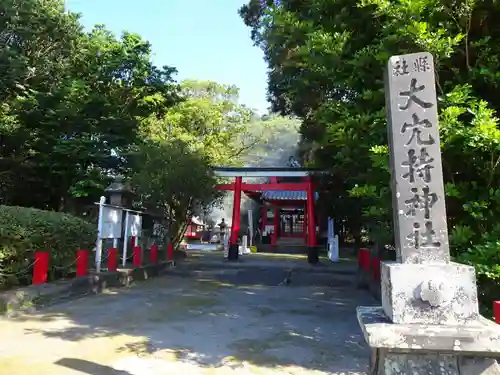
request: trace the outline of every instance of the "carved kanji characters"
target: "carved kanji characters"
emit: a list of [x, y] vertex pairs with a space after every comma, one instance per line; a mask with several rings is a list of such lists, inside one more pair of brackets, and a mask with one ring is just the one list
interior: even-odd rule
[[415, 149], [410, 149], [407, 154], [409, 159], [401, 163], [401, 166], [408, 168], [408, 172], [402, 175], [402, 179], [408, 179], [409, 183], [414, 183], [416, 176], [421, 177], [423, 181], [427, 183], [431, 182], [431, 171], [434, 167], [431, 163], [435, 160], [427, 152], [426, 148], [422, 148], [418, 157]]
[[416, 210], [424, 210], [424, 215], [425, 219], [430, 219], [430, 213], [431, 209], [438, 199], [437, 194], [431, 193], [429, 187], [426, 186], [422, 188], [422, 196], [419, 192], [418, 188], [415, 187], [411, 188], [411, 192], [415, 195], [411, 198], [405, 201], [405, 203], [409, 208], [406, 214], [408, 216], [416, 216]]
[[412, 116], [412, 123], [404, 123], [401, 130], [402, 133], [405, 133], [408, 128], [412, 128], [412, 134], [409, 140], [405, 145], [410, 145], [416, 138], [416, 144], [420, 146], [427, 146], [431, 145], [435, 143], [435, 139], [429, 133], [427, 139], [428, 140], [422, 139], [422, 135], [423, 131], [419, 128], [432, 128], [432, 123], [426, 119], [420, 120], [417, 114], [415, 112]]
[[425, 221], [425, 230], [422, 230], [420, 223], [416, 222], [413, 225], [413, 231], [405, 237], [408, 242], [408, 245], [417, 249], [421, 248], [426, 249], [434, 248], [435, 249], [441, 247], [441, 243], [435, 239], [435, 232], [432, 221]]
[[408, 67], [409, 68], [407, 61], [405, 59], [401, 59], [403, 60], [401, 61], [398, 60], [393, 66], [393, 75], [396, 76], [401, 76], [410, 74]]
[[413, 71], [418, 72], [426, 72], [431, 70], [431, 67], [427, 59], [427, 56], [420, 56], [422, 57], [417, 57], [413, 64]]
[[425, 89], [425, 85], [417, 86], [417, 78], [412, 78], [410, 82], [410, 86], [408, 91], [403, 91], [399, 93], [400, 96], [407, 97], [407, 100], [405, 105], [399, 107], [400, 110], [405, 110], [409, 109], [412, 105], [414, 103], [425, 109], [431, 108], [433, 105], [432, 103], [426, 102], [421, 99], [417, 96], [417, 93], [421, 92]]

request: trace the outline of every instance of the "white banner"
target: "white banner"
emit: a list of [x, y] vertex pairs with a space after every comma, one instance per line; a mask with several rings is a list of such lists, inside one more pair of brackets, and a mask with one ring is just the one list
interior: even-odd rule
[[248, 215], [249, 233], [249, 241], [251, 247], [253, 243], [254, 230], [253, 227], [253, 212], [250, 208], [250, 210], [248, 210]]
[[134, 237], [140, 237], [142, 232], [142, 216], [137, 214], [129, 214], [128, 226], [128, 235]]
[[109, 207], [102, 205], [102, 219], [101, 238], [106, 239], [121, 238], [122, 234], [122, 210], [118, 208], [114, 207]]

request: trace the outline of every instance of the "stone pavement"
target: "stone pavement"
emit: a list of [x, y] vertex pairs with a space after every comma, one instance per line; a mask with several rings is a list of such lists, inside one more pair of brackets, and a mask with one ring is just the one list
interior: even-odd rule
[[339, 263], [332, 263], [324, 256], [320, 256], [320, 263], [317, 265], [308, 264], [306, 255], [298, 254], [257, 253], [241, 256], [237, 262], [228, 262], [224, 260], [222, 252], [218, 251], [189, 251], [189, 257], [180, 264], [182, 266], [194, 266], [194, 268], [219, 268], [223, 266], [226, 268], [252, 268], [267, 269], [271, 268], [292, 269], [303, 271], [310, 271], [323, 273], [326, 272], [334, 274], [355, 274], [357, 271], [357, 259], [341, 258]]
[[[195, 276], [181, 277], [169, 275], [141, 283], [129, 288], [110, 290], [104, 294], [87, 297], [53, 306], [37, 313], [0, 321], [0, 374], [17, 375], [65, 375], [88, 374], [97, 375], [262, 374], [319, 374], [351, 375], [365, 374], [369, 355], [356, 319], [355, 307], [361, 305], [374, 305], [375, 301], [365, 292], [357, 290], [355, 282], [331, 286], [324, 283], [313, 285], [304, 281], [295, 285], [293, 279], [288, 285], [282, 281], [285, 270], [278, 267], [264, 274], [256, 268], [245, 273], [244, 280], [238, 279], [240, 270], [222, 266]], [[281, 262], [273, 257], [275, 266]]]

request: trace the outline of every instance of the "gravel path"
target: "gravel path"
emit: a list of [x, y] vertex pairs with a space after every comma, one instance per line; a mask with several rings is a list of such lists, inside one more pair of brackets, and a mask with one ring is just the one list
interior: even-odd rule
[[[273, 281], [264, 285], [228, 283], [204, 273], [202, 278], [168, 276], [148, 281], [127, 289], [111, 290], [102, 295], [92, 296], [54, 306], [36, 314], [9, 320], [0, 320], [0, 373], [8, 375], [82, 375], [118, 375], [277, 374], [317, 374], [356, 375], [366, 373], [368, 353], [355, 317], [355, 306], [375, 303], [365, 292], [356, 290], [354, 284], [340, 287], [318, 286], [279, 286]], [[232, 282], [237, 277], [226, 277]]]

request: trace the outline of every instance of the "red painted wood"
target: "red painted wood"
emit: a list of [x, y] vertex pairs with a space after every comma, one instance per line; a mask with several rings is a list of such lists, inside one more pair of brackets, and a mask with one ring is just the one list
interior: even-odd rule
[[273, 227], [273, 234], [271, 240], [271, 245], [276, 245], [277, 243], [278, 238], [278, 234], [280, 219], [279, 221], [280, 217], [279, 209], [278, 207], [274, 207]]
[[379, 258], [372, 258], [371, 262], [372, 268], [371, 266], [372, 272], [372, 274], [374, 281], [380, 281], [380, 267], [381, 259]]
[[232, 215], [232, 222], [231, 229], [230, 244], [233, 245], [237, 244], [240, 227], [241, 203], [242, 181], [242, 176], [235, 177], [234, 190], [233, 208]]
[[173, 246], [170, 242], [167, 247], [167, 259], [169, 260], [173, 260], [174, 256], [174, 251]]
[[158, 257], [158, 246], [155, 244], [154, 243], [151, 247], [150, 254], [150, 263], [153, 264], [157, 263]]
[[77, 251], [76, 270], [76, 277], [88, 276], [89, 254], [87, 250], [81, 250], [81, 249]]
[[133, 249], [133, 266], [136, 267], [140, 267], [142, 264], [142, 250], [140, 246], [134, 246]]
[[370, 253], [369, 249], [364, 248], [360, 248], [358, 252], [358, 267], [366, 272], [370, 272]]
[[304, 207], [304, 216], [303, 227], [303, 231], [304, 245], [307, 245], [308, 243], [307, 223], [307, 207]]
[[307, 190], [307, 212], [308, 218], [307, 216], [308, 226], [308, 246], [313, 247], [317, 245], [316, 227], [315, 222], [315, 209], [314, 192], [312, 184], [309, 179]]
[[493, 309], [495, 322], [498, 324], [500, 324], [500, 301], [494, 301], [493, 304]]
[[33, 284], [37, 285], [46, 283], [48, 278], [49, 256], [49, 252], [35, 252], [35, 261], [33, 271], [32, 285]]
[[118, 261], [118, 249], [116, 248], [109, 248], [108, 251], [108, 261], [107, 263], [109, 272], [115, 272], [117, 271]]
[[[288, 191], [305, 191], [311, 185], [308, 183], [299, 182], [301, 183], [275, 183], [259, 184], [241, 183], [241, 190], [246, 191], [252, 192], [271, 191], [279, 191], [283, 190]], [[234, 183], [230, 184], [221, 184], [217, 185], [217, 189], [225, 191], [231, 190], [235, 190], [235, 184]]]
[[261, 219], [261, 223], [260, 227], [261, 233], [263, 233], [267, 222], [267, 213], [268, 207], [264, 205], [264, 206], [261, 207], [260, 211]]

